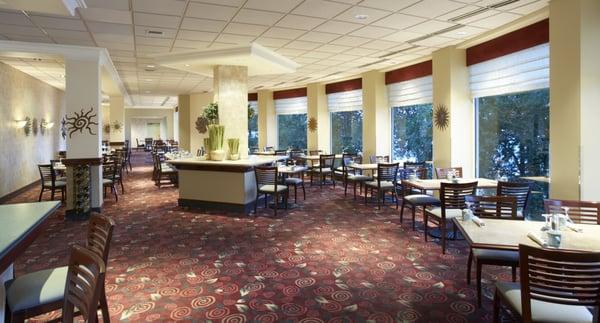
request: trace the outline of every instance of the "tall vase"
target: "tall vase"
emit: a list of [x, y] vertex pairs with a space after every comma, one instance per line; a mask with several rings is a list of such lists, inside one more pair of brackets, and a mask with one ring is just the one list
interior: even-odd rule
[[211, 161], [212, 160], [217, 161], [221, 161], [225, 159], [225, 154], [226, 156], [225, 150], [221, 149], [219, 150], [214, 150], [210, 152]]

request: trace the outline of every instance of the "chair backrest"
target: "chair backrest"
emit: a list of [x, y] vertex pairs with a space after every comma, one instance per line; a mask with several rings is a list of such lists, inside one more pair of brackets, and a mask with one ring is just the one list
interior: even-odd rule
[[321, 154], [322, 154], [322, 150], [309, 150], [309, 156], [317, 156]]
[[370, 163], [374, 164], [375, 163], [389, 163], [390, 161], [389, 156], [379, 156], [371, 155], [369, 161], [370, 159]]
[[442, 209], [442, 213], [445, 218], [445, 209], [463, 209], [466, 207], [465, 200], [466, 196], [474, 195], [477, 186], [477, 182], [476, 182], [460, 183], [448, 183], [442, 182], [440, 189], [440, 198]]
[[53, 186], [55, 185], [56, 176], [54, 170], [53, 164], [51, 163], [49, 164], [39, 164], [38, 167], [39, 172], [42, 183], [42, 185], [47, 185], [49, 184]]
[[272, 146], [266, 146], [264, 149], [264, 151], [274, 151], [274, 147]]
[[72, 249], [69, 261], [64, 297], [63, 314], [62, 322], [73, 322], [75, 307], [79, 310], [85, 322], [94, 323], [97, 321], [97, 310], [103, 281], [104, 281], [106, 267], [102, 259], [93, 252], [80, 246], [74, 245]]
[[325, 169], [329, 168], [333, 170], [335, 161], [335, 155], [333, 154], [330, 154], [326, 155], [319, 155], [319, 168], [324, 169]]
[[479, 196], [471, 195], [465, 197], [466, 203], [471, 203], [470, 207], [474, 215], [483, 218], [494, 218], [511, 219], [515, 220], [520, 219], [525, 219], [522, 217], [517, 217], [517, 201], [516, 197], [510, 196]]
[[517, 207], [523, 211], [525, 211], [531, 190], [531, 185], [526, 182], [512, 182], [498, 181], [497, 192], [497, 196], [514, 196], [517, 200]]
[[556, 249], [555, 250], [538, 248], [521, 244], [519, 245], [521, 294], [522, 322], [532, 322], [531, 300], [537, 300], [557, 304], [595, 307], [596, 314], [600, 305], [600, 252], [581, 252]]
[[303, 165], [305, 164], [305, 160], [302, 158], [304, 155], [303, 151], [298, 149], [294, 149], [290, 151], [289, 156], [290, 157], [287, 162], [287, 164], [291, 164], [294, 163], [297, 165]]
[[427, 166], [426, 162], [404, 162], [403, 164], [403, 168], [406, 169], [411, 169], [426, 168]]
[[111, 240], [115, 223], [113, 219], [107, 216], [99, 214], [93, 214], [90, 218], [88, 226], [87, 241], [87, 248], [98, 256], [104, 261], [105, 265], [108, 264], [108, 258]]
[[111, 161], [108, 161], [102, 164], [103, 174], [103, 178], [108, 179], [114, 180], [116, 177], [118, 170], [118, 163], [117, 158], [116, 158]]
[[549, 199], [544, 201], [545, 213], [564, 213], [563, 207], [568, 207], [568, 214], [572, 221], [576, 223], [589, 224], [600, 224], [600, 202], [585, 201], [565, 200]]
[[378, 163], [377, 166], [377, 176], [378, 186], [380, 186], [380, 183], [385, 181], [394, 183], [394, 185], [397, 181], [397, 176], [399, 165], [399, 163]]
[[256, 166], [254, 168], [257, 187], [264, 185], [273, 185], [277, 186], [278, 180], [278, 170], [277, 166]]
[[275, 150], [275, 155], [280, 156], [287, 156], [287, 150]]
[[461, 178], [463, 177], [463, 168], [461, 167], [451, 167], [447, 168], [435, 168], [436, 176], [439, 179], [444, 179], [446, 178], [448, 173], [453, 171], [456, 175], [456, 177]]

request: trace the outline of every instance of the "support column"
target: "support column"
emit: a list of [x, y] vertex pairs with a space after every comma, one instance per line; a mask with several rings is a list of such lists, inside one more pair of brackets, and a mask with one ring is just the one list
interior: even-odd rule
[[321, 150], [324, 152], [331, 152], [331, 125], [327, 102], [327, 97], [325, 89], [325, 84], [315, 83], [307, 84], [307, 121], [314, 117], [317, 121], [317, 131], [312, 132], [307, 128], [307, 142], [308, 150]]
[[173, 126], [178, 127], [179, 140], [179, 144], [180, 148], [184, 150], [191, 151], [191, 134], [190, 105], [190, 95], [178, 95], [178, 124]]
[[440, 129], [433, 123], [433, 155], [435, 167], [463, 167], [464, 177], [475, 177], [474, 157], [475, 152], [474, 129], [474, 110], [472, 100], [470, 96], [469, 73], [466, 64], [466, 50], [453, 47], [447, 47], [433, 52], [433, 90], [434, 116], [437, 106], [441, 104], [445, 105], [449, 113], [449, 123], [447, 129]]
[[72, 213], [76, 219], [88, 215], [90, 210], [100, 210], [103, 203], [102, 178], [101, 167], [98, 163], [101, 158], [101, 138], [103, 127], [103, 120], [101, 104], [101, 86], [99, 56], [84, 59], [66, 57], [65, 62], [66, 94], [65, 92], [67, 127], [67, 159], [65, 163], [69, 168], [68, 172], [67, 203], [67, 216]]
[[218, 65], [213, 67], [213, 79], [214, 101], [218, 103], [219, 107], [219, 123], [225, 126], [224, 140], [226, 146], [227, 138], [239, 138], [239, 150], [240, 158], [247, 158], [248, 154], [248, 117], [247, 108], [248, 104], [247, 89], [247, 80], [248, 68], [244, 66], [224, 66]]
[[[109, 101], [110, 105], [109, 116], [108, 120], [109, 120], [111, 125], [110, 140], [112, 142], [125, 142], [125, 133], [124, 128], [125, 121], [124, 98], [123, 96], [111, 96]], [[115, 128], [115, 125], [119, 125], [120, 127]]]
[[372, 155], [390, 155], [391, 145], [391, 120], [390, 109], [388, 105], [387, 94], [385, 82], [385, 73], [377, 71], [370, 71], [362, 74], [363, 108], [363, 157], [368, 158]]
[[267, 146], [271, 146], [275, 147], [277, 144], [277, 120], [274, 103], [273, 92], [268, 90], [258, 90], [258, 117], [259, 139], [259, 149], [262, 149]]
[[550, 198], [600, 201], [600, 188], [597, 183], [600, 178], [600, 169], [597, 164], [600, 159], [600, 127], [598, 129], [600, 93], [600, 63], [598, 56], [600, 49], [600, 2], [596, 0], [553, 0], [550, 4], [550, 153], [551, 186], [550, 184]]

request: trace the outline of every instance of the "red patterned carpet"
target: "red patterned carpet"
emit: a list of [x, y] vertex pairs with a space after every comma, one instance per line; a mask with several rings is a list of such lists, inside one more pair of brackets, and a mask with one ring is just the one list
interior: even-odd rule
[[[510, 269], [490, 267], [484, 268], [484, 307], [477, 310], [474, 285], [468, 286], [465, 281], [467, 248], [465, 242], [451, 242], [447, 255], [443, 255], [437, 242], [424, 242], [422, 231], [412, 231], [409, 220], [399, 226], [398, 211], [391, 207], [378, 208], [344, 197], [341, 188], [308, 188], [306, 201], [298, 208], [280, 214], [278, 218], [272, 218], [272, 210], [259, 209], [258, 217], [242, 217], [229, 214], [203, 213], [177, 207], [177, 189], [168, 187], [157, 189], [149, 179], [151, 168], [139, 155], [134, 171], [126, 176], [126, 193], [116, 204], [110, 195], [105, 201], [103, 213], [112, 216], [117, 224], [111, 247], [106, 286], [112, 321], [170, 321], [175, 320], [225, 322], [410, 322], [476, 322], [491, 321], [491, 297], [495, 279], [510, 280]], [[70, 245], [83, 242], [86, 223], [61, 220], [62, 214], [52, 219], [45, 232], [16, 263], [16, 275], [32, 271], [66, 264]], [[35, 201], [38, 193], [37, 188], [16, 198], [12, 202]], [[42, 321], [58, 317], [58, 312], [36, 318]]]

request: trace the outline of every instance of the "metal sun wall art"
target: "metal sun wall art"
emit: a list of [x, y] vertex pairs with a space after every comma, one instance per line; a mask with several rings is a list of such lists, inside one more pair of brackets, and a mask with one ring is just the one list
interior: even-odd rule
[[444, 104], [437, 104], [434, 110], [434, 123], [436, 127], [440, 130], [444, 130], [448, 127], [449, 123], [449, 119], [450, 117], [449, 112], [447, 108]]
[[92, 125], [99, 125], [95, 120], [96, 116], [98, 116], [94, 113], [94, 108], [90, 106], [90, 110], [84, 112], [84, 109], [81, 109], [81, 113], [75, 112], [66, 116], [66, 126], [68, 133], [70, 139], [78, 130], [82, 135], [84, 130], [88, 131], [90, 135], [97, 135], [93, 132]]
[[316, 131], [318, 127], [318, 123], [316, 118], [312, 117], [308, 120], [308, 128], [311, 132], [315, 132]]
[[123, 125], [120, 121], [116, 120], [114, 122], [113, 120], [112, 129], [116, 132], [121, 132], [123, 127]]

